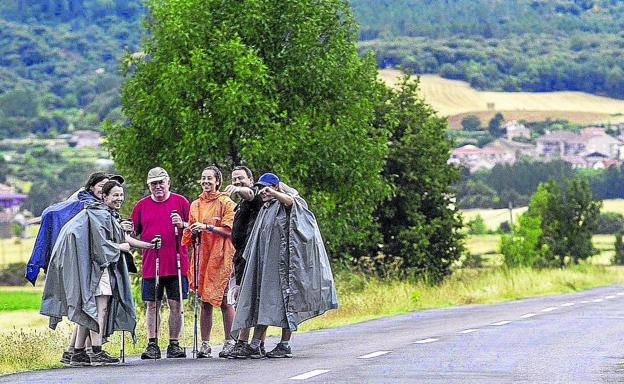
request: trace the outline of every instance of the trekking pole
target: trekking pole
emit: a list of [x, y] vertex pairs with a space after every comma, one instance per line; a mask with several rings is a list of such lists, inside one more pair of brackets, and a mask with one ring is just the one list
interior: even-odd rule
[[[156, 340], [158, 340], [158, 329], [159, 331], [158, 324], [158, 304], [157, 306], [158, 301], [159, 277], [159, 247], [156, 248], [155, 265], [155, 302], [154, 300], [155, 306], [155, 323], [154, 327], [155, 335]], [[160, 235], [154, 236], [160, 240]], [[158, 360], [157, 359], [155, 354], [154, 361]]]
[[121, 354], [121, 363], [125, 363], [125, 331], [122, 331], [122, 337]]
[[198, 260], [198, 247], [197, 242], [198, 238], [196, 233], [192, 233], [193, 259], [193, 264], [194, 268], [193, 273], [194, 299], [194, 316], [193, 339], [193, 348], [192, 355], [194, 360], [198, 352], [198, 335], [197, 331], [198, 329], [197, 306], [198, 302], [197, 297], [197, 265], [196, 261]]
[[[182, 287], [181, 265], [180, 256], [180, 248], [179, 250], [180, 244], [179, 233], [177, 225], [174, 225], [175, 238], [177, 271], [179, 292], [180, 311], [181, 323], [180, 336], [180, 340], [183, 340], [184, 330], [184, 307]], [[171, 212], [177, 214], [177, 210], [174, 210]], [[184, 352], [186, 353], [186, 349], [183, 345]]]

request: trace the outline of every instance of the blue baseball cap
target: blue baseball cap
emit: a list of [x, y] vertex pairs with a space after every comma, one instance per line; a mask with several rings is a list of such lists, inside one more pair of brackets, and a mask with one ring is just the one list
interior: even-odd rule
[[275, 174], [271, 173], [266, 173], [261, 176], [260, 177], [256, 183], [256, 185], [265, 187], [270, 186], [279, 186], [280, 181], [278, 177]]

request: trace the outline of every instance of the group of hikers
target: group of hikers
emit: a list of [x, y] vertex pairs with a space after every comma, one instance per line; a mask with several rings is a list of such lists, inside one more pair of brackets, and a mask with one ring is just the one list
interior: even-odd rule
[[[136, 314], [129, 274], [138, 272], [130, 249], [141, 249], [141, 297], [146, 306], [147, 347], [140, 359], [160, 359], [161, 355], [158, 341], [162, 300], [167, 296], [169, 340], [166, 358], [186, 358], [186, 350], [179, 345], [184, 322], [184, 301], [191, 290], [195, 295], [194, 358], [212, 357], [211, 338], [213, 307], [221, 308], [225, 338], [219, 357], [245, 359], [292, 357], [290, 337], [300, 323], [338, 306], [332, 273], [316, 219], [296, 190], [281, 182], [277, 174], [265, 173], [255, 182], [250, 168], [236, 165], [231, 172], [232, 183], [223, 189], [223, 175], [217, 166], [207, 166], [200, 174], [201, 195], [191, 203], [184, 197], [170, 191], [171, 181], [166, 170], [160, 167], [149, 169], [146, 181], [150, 194], [136, 203], [129, 218], [124, 220], [118, 213], [124, 201], [123, 176], [98, 172], [91, 174], [84, 187], [66, 200], [48, 207], [42, 214], [40, 227], [25, 277], [34, 285], [41, 268], [47, 271], [40, 312], [49, 317], [49, 325], [53, 330], [64, 317], [75, 324], [69, 346], [60, 361], [74, 366], [118, 364], [120, 360], [102, 349], [102, 344], [115, 331], [130, 332], [135, 343]], [[268, 326], [281, 327], [281, 340], [272, 351], [265, 352], [264, 342]], [[197, 327], [197, 307], [200, 311], [198, 336]]]

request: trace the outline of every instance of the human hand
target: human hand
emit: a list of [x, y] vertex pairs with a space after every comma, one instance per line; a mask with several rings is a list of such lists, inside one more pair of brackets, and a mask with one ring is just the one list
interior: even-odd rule
[[200, 222], [195, 222], [189, 227], [190, 229], [193, 233], [197, 233], [200, 232], [206, 228], [206, 225]]
[[151, 250], [152, 249], [156, 249], [157, 250], [161, 248], [162, 240], [160, 236], [155, 236], [150, 242], [152, 246]]
[[182, 219], [180, 215], [179, 215], [177, 211], [173, 211], [170, 216], [172, 221], [172, 224], [178, 227], [179, 228], [183, 228], [184, 224]]
[[131, 233], [134, 232], [134, 226], [132, 221], [130, 220], [125, 220], [121, 222], [120, 225], [123, 231], [127, 233]]
[[224, 189], [224, 192], [231, 194], [235, 194], [239, 192], [239, 187], [235, 186], [231, 184]]
[[129, 243], [125, 242], [127, 243], [123, 243], [119, 244], [119, 249], [124, 252], [130, 252], [130, 247]]

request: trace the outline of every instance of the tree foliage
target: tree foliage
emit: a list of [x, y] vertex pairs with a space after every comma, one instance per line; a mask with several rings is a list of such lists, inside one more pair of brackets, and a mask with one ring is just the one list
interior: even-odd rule
[[356, 48], [356, 28], [347, 5], [339, 0], [313, 1], [305, 0], [226, 2], [213, 0], [153, 1], [147, 3], [150, 10], [148, 25], [150, 37], [143, 46], [145, 60], [126, 59], [132, 66], [129, 77], [123, 87], [121, 100], [129, 125], [112, 125], [108, 131], [112, 154], [119, 168], [134, 183], [133, 198], [139, 197], [147, 170], [157, 164], [170, 171], [174, 190], [192, 197], [200, 191], [194, 181], [205, 165], [217, 164], [226, 171], [236, 164], [244, 163], [257, 173], [272, 171], [300, 191], [317, 215], [331, 252], [351, 252], [376, 240], [372, 212], [390, 191], [380, 174], [387, 151], [388, 129], [375, 124], [378, 101], [383, 87], [376, 79], [374, 60], [359, 58]]
[[450, 152], [450, 144], [445, 138], [446, 120], [435, 115], [434, 111], [416, 96], [419, 82], [404, 77], [397, 91], [392, 91], [383, 105], [389, 109], [384, 116], [392, 116], [396, 125], [390, 140], [391, 144], [389, 157], [384, 170], [384, 174], [394, 187], [394, 196], [380, 208], [379, 215], [386, 251], [389, 255], [402, 257], [406, 266], [416, 269], [433, 281], [439, 281], [450, 273], [451, 264], [459, 258], [463, 252], [461, 228], [462, 224], [460, 214], [452, 200], [451, 184], [458, 179], [458, 170], [446, 163]]
[[529, 210], [520, 217], [518, 225], [513, 227], [512, 234], [503, 236], [501, 250], [504, 256], [505, 264], [509, 266], [557, 266], [562, 267], [568, 264], [575, 264], [587, 258], [595, 253], [592, 243], [592, 236], [598, 225], [599, 212], [602, 203], [593, 198], [587, 181], [580, 178], [564, 179], [561, 186], [551, 180], [539, 186], [537, 192], [532, 196]]

